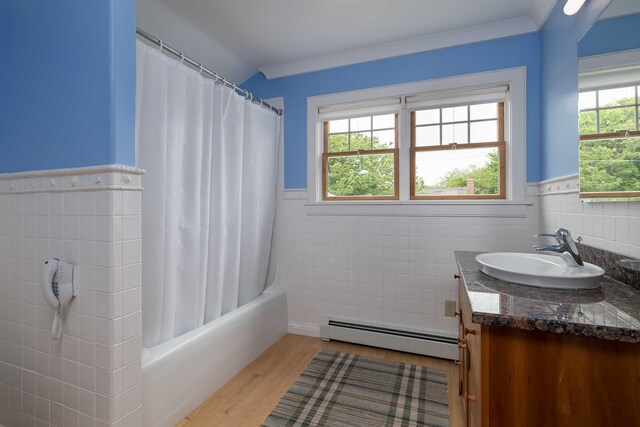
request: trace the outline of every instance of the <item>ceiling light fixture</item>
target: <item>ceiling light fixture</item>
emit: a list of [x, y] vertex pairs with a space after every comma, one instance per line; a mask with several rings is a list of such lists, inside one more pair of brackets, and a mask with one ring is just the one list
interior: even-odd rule
[[563, 9], [563, 10], [565, 14], [570, 16], [575, 14], [579, 11], [583, 4], [584, 4], [585, 0], [567, 0], [567, 1]]

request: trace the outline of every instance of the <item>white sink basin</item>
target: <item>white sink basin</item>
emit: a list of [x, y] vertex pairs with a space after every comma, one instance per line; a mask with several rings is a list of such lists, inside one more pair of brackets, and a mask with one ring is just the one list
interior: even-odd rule
[[601, 279], [605, 272], [602, 268], [585, 262], [583, 267], [572, 267], [567, 265], [564, 260], [557, 256], [538, 254], [518, 253], [497, 252], [477, 255], [476, 259], [481, 265], [481, 271], [490, 276], [506, 281], [525, 285], [549, 288], [566, 289], [589, 289], [598, 287]]

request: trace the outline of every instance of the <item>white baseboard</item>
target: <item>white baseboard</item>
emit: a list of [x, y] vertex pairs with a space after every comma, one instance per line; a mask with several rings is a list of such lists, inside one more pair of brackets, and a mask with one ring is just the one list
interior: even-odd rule
[[351, 321], [347, 319], [341, 319], [328, 316], [323, 316], [320, 322], [320, 337], [323, 339], [354, 343], [367, 346], [376, 347], [452, 360], [457, 360], [459, 356], [459, 349], [455, 336], [443, 335], [426, 331], [418, 331], [403, 327], [395, 328], [391, 325], [380, 324], [373, 322]]
[[319, 337], [320, 335], [319, 325], [300, 322], [291, 322], [288, 324], [287, 333], [314, 337]]

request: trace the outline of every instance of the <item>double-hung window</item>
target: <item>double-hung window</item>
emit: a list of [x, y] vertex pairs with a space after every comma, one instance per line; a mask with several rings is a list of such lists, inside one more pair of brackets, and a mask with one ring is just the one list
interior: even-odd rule
[[580, 161], [580, 198], [615, 198], [640, 197], [640, 144], [639, 113], [639, 97], [640, 87], [637, 82], [599, 87], [593, 87], [579, 92], [579, 123], [580, 143], [579, 147]]
[[490, 102], [486, 103], [467, 103], [438, 108], [419, 109], [411, 112], [411, 187], [411, 199], [504, 199], [506, 194], [506, 153], [504, 133], [504, 102]]
[[397, 201], [403, 204], [425, 201], [470, 201], [491, 199], [524, 202], [526, 173], [525, 156], [525, 74], [523, 68], [473, 75], [312, 97], [308, 101], [309, 156], [308, 161], [309, 200], [312, 204], [333, 201]]
[[323, 198], [327, 200], [398, 199], [398, 146], [397, 142], [398, 126], [398, 113], [370, 115], [323, 121]]

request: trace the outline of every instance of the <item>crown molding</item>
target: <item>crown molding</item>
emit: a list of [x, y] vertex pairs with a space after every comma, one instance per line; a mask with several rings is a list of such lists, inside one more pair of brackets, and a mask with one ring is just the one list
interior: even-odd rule
[[494, 39], [538, 31], [538, 24], [531, 18], [527, 16], [519, 18], [501, 21], [493, 23], [413, 38], [325, 55], [279, 64], [259, 67], [260, 71], [269, 79], [278, 78], [338, 67], [403, 55]]
[[533, 21], [537, 26], [537, 30], [540, 30], [544, 24], [547, 20], [551, 12], [554, 8], [557, 0], [538, 0], [534, 1], [530, 11], [530, 16]]

